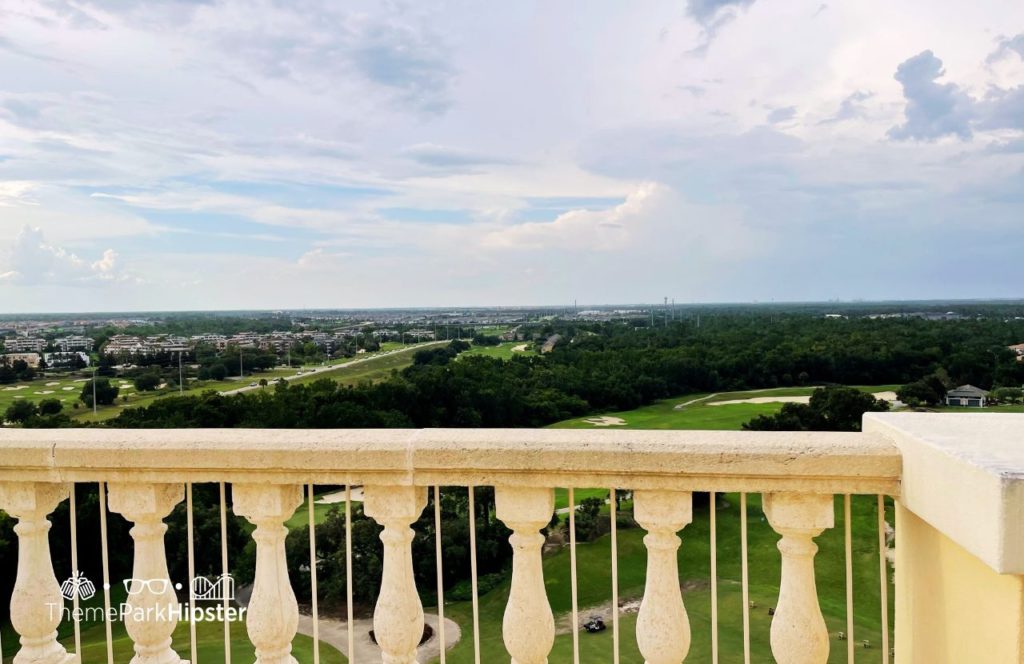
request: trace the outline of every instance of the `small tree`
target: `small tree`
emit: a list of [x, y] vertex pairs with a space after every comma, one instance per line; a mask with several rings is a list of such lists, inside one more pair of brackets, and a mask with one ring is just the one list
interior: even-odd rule
[[62, 411], [63, 405], [60, 400], [53, 398], [41, 400], [38, 405], [38, 410], [41, 415], [54, 415], [59, 413]]
[[1003, 387], [993, 391], [992, 396], [999, 402], [1007, 404], [1020, 404], [1024, 399], [1024, 392], [1021, 388], [1009, 387]]
[[135, 388], [139, 391], [153, 391], [158, 387], [161, 381], [161, 378], [159, 374], [155, 372], [148, 372], [142, 374], [135, 378], [134, 383]]
[[[111, 385], [110, 380], [104, 377], [95, 379], [95, 384], [96, 404], [101, 405], [110, 405], [115, 401], [119, 393], [119, 387]], [[80, 396], [80, 400], [90, 407], [93, 407], [93, 387], [92, 380], [84, 383]]]
[[[590, 497], [582, 500], [575, 510], [575, 521], [576, 537], [578, 541], [592, 541], [609, 530], [608, 518], [600, 518], [600, 511], [605, 502], [601, 499], [596, 497]], [[566, 519], [564, 527], [566, 536], [568, 539], [568, 519]]]
[[17, 400], [6, 409], [5, 416], [5, 420], [15, 423], [23, 423], [39, 414], [38, 407], [34, 403], [23, 400]]

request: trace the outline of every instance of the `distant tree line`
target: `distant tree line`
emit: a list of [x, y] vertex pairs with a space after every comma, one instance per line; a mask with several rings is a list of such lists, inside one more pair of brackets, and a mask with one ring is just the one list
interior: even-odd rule
[[322, 428], [383, 427], [537, 427], [595, 411], [628, 410], [660, 399], [687, 393], [725, 391], [801, 385], [850, 385], [909, 384], [940, 372], [953, 384], [971, 383], [986, 388], [1024, 386], [1024, 367], [1007, 347], [1024, 339], [1024, 321], [984, 320], [934, 321], [915, 319], [870, 319], [826, 320], [805, 316], [731, 316], [704, 319], [700, 327], [687, 322], [654, 329], [621, 323], [574, 325], [572, 331], [553, 325], [551, 331], [565, 334], [570, 340], [544, 356], [516, 356], [508, 360], [472, 355], [451, 362], [461, 345], [451, 345], [418, 351], [413, 365], [378, 383], [346, 387], [328, 380], [227, 397], [215, 394], [161, 399], [146, 408], [127, 409], [110, 424], [121, 427], [299, 427]]

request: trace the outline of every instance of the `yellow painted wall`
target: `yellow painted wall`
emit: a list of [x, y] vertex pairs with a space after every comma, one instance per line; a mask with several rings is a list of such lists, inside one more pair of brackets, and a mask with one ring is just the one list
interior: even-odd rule
[[896, 517], [896, 565], [895, 638], [896, 664], [1018, 664], [1024, 662], [1024, 578], [1014, 575], [1000, 575], [897, 502]]

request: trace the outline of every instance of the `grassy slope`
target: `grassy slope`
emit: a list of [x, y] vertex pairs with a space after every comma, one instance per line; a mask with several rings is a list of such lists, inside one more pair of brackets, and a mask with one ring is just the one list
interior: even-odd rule
[[[719, 393], [705, 400], [677, 409], [677, 405], [710, 396], [705, 393], [685, 395], [659, 401], [653, 404], [629, 411], [613, 412], [603, 414], [625, 420], [626, 424], [607, 428], [736, 430], [740, 429], [743, 423], [758, 415], [778, 412], [782, 407], [782, 403], [734, 404], [715, 406], [708, 405], [714, 402], [761, 397], [782, 396], [809, 396], [814, 388], [781, 388], [783, 389], [742, 392]], [[591, 416], [567, 420], [554, 424], [552, 428], [601, 428], [587, 421]], [[893, 390], [897, 386], [883, 385], [859, 388], [866, 391], [877, 392]]]
[[[312, 382], [324, 378], [329, 378], [345, 385], [354, 384], [364, 381], [377, 381], [386, 378], [392, 370], [397, 370], [411, 365], [413, 354], [423, 346], [417, 345], [404, 350], [386, 355], [366, 355], [366, 361], [352, 366], [319, 373], [314, 373], [291, 380], [290, 384], [300, 384]], [[197, 395], [209, 390], [225, 391], [247, 386], [252, 382], [265, 378], [270, 382], [283, 376], [294, 376], [298, 368], [277, 368], [269, 371], [257, 373], [240, 380], [210, 381], [193, 381], [184, 392], [185, 395]], [[145, 406], [162, 397], [179, 395], [178, 390], [156, 392], [142, 396], [131, 396], [127, 403], [120, 400], [114, 405], [100, 408], [95, 416], [84, 406], [77, 411], [70, 411], [78, 422], [103, 421], [115, 417], [125, 408]], [[395, 350], [401, 344], [394, 344], [383, 347], [382, 351]], [[351, 361], [351, 357], [331, 363], [336, 364]], [[120, 384], [120, 379], [115, 379], [115, 384]], [[77, 382], [79, 391], [82, 384]], [[5, 393], [0, 389], [0, 395]]]
[[324, 373], [312, 374], [289, 381], [292, 385], [312, 382], [324, 378], [328, 378], [344, 385], [355, 385], [361, 382], [376, 382], [387, 378], [393, 370], [399, 370], [411, 365], [415, 352], [422, 349], [424, 345], [417, 345], [404, 350], [372, 358], [358, 364]]
[[[80, 394], [83, 383], [69, 378], [47, 377], [28, 382], [20, 381], [14, 384], [0, 386], [0, 415], [16, 401], [26, 400], [36, 402], [49, 398], [58, 398], [64, 403], [64, 408], [70, 410], [71, 404], [77, 400]], [[47, 386], [52, 382], [58, 382], [56, 386]], [[64, 390], [63, 387], [72, 387], [72, 390]], [[44, 391], [51, 392], [50, 394], [38, 394]]]
[[513, 348], [524, 345], [525, 342], [503, 342], [496, 346], [474, 346], [469, 350], [459, 355], [466, 356], [477, 355], [490, 357], [494, 357], [500, 359], [510, 359], [514, 356], [536, 355], [536, 352], [531, 344], [525, 344], [528, 347], [522, 351], [513, 351]]

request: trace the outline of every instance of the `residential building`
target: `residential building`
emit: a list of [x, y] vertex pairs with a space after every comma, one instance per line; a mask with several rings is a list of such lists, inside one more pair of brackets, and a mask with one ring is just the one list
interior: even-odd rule
[[972, 385], [962, 385], [947, 392], [946, 399], [946, 405], [952, 406], [975, 407], [985, 407], [988, 395], [988, 392]]
[[78, 366], [82, 366], [86, 367], [90, 366], [90, 357], [87, 353], [79, 351], [62, 352], [44, 353], [43, 357], [48, 368], [55, 369], [72, 369]]
[[94, 346], [94, 339], [87, 337], [74, 335], [55, 340], [55, 345], [61, 352], [66, 353], [77, 351], [83, 351], [87, 353], [92, 351]]
[[9, 353], [39, 353], [43, 351], [47, 344], [46, 340], [42, 338], [32, 337], [10, 337], [5, 340], [5, 350]]
[[0, 364], [4, 364], [10, 366], [19, 360], [27, 363], [30, 368], [38, 368], [40, 359], [41, 357], [39, 353], [33, 352], [22, 352], [20, 353], [8, 353], [0, 356]]
[[1017, 361], [1024, 362], [1024, 343], [1020, 344], [1012, 345], [1008, 347], [1011, 351], [1015, 353], [1017, 357]]

